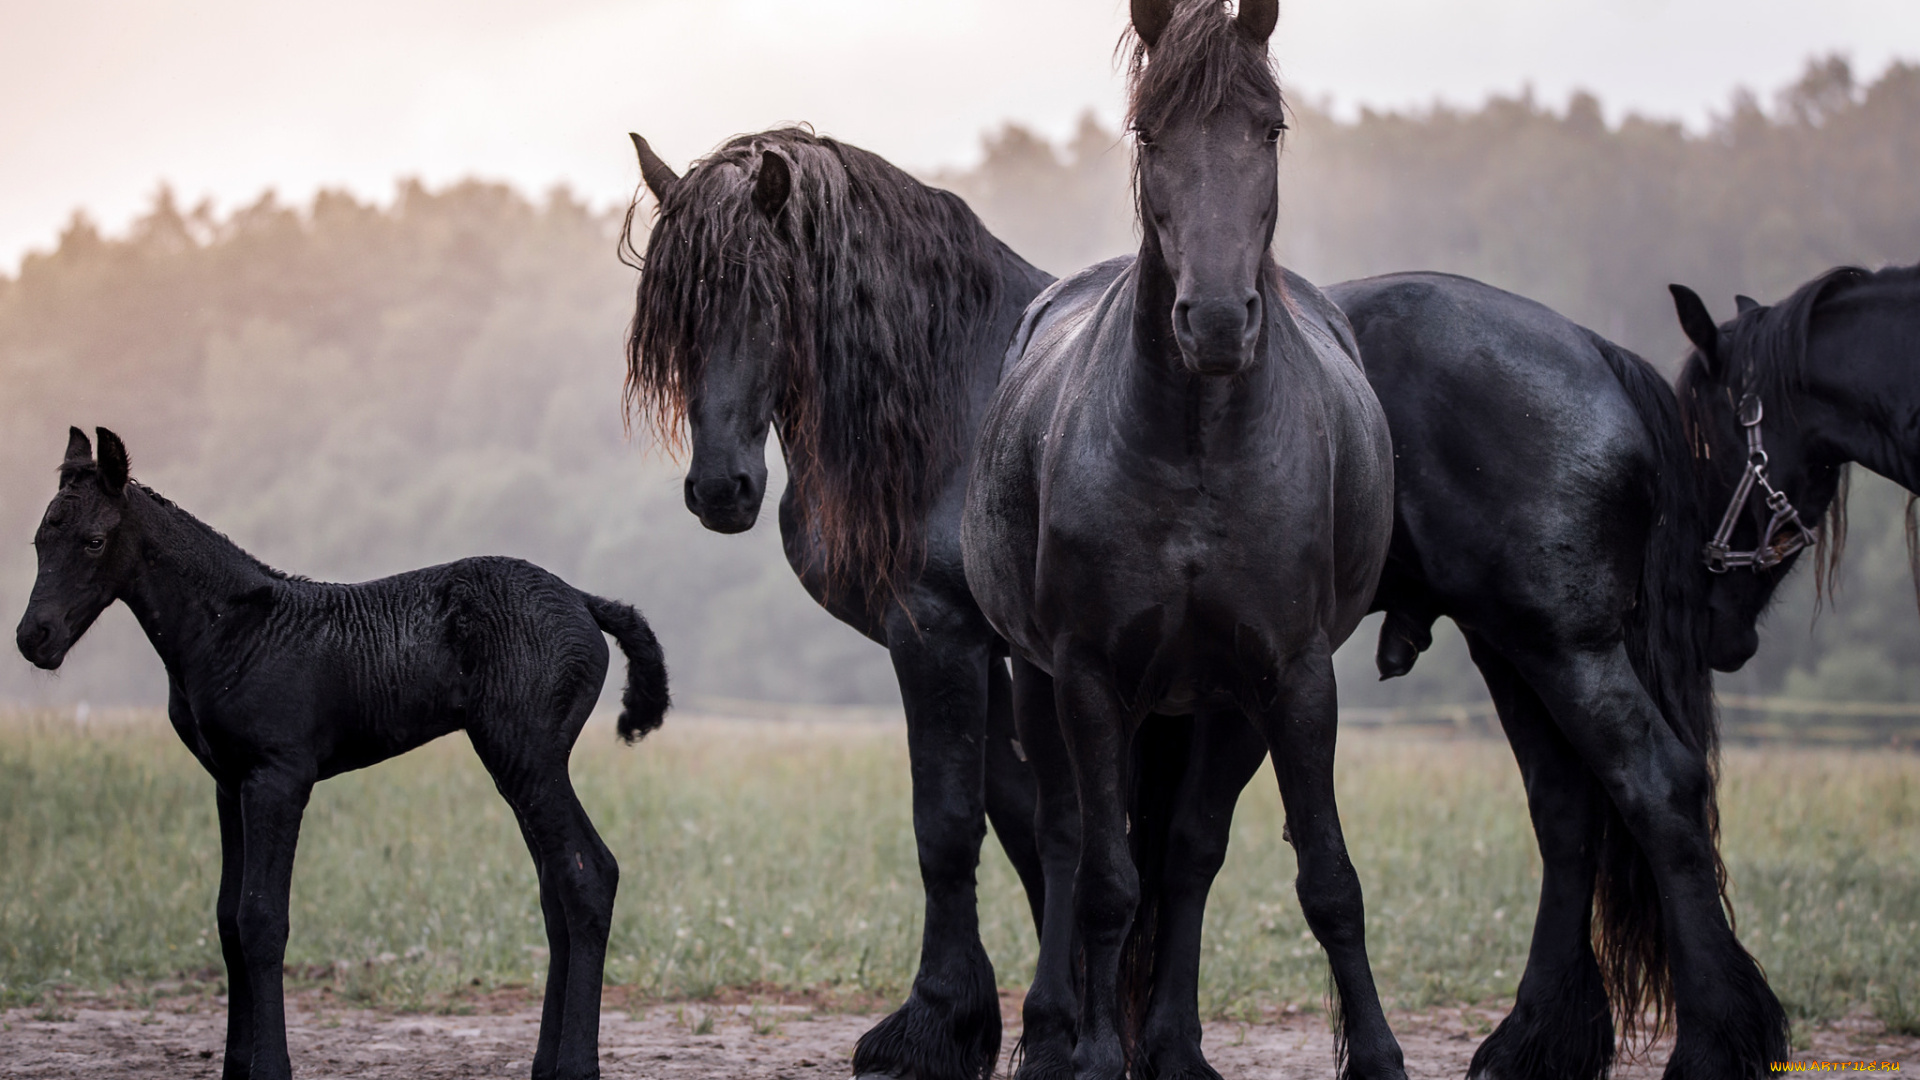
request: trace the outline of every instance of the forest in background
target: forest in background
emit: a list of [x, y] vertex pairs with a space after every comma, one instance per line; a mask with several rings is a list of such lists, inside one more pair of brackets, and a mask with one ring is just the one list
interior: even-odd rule
[[[619, 401], [633, 274], [613, 256], [621, 208], [592, 208], [561, 189], [540, 198], [476, 180], [435, 191], [405, 182], [387, 206], [332, 192], [292, 207], [269, 195], [231, 214], [181, 206], [165, 189], [125, 236], [106, 236], [78, 214], [53, 252], [29, 255], [16, 278], [0, 277], [0, 614], [16, 619], [33, 580], [32, 530], [50, 494], [68, 423], [110, 426], [128, 440], [137, 475], [275, 566], [314, 577], [355, 580], [481, 552], [526, 556], [587, 589], [639, 603], [663, 638], [679, 695], [848, 704], [897, 701], [886, 653], [818, 611], [784, 565], [771, 519], [742, 537], [706, 533], [682, 507], [678, 466], [623, 427]], [[1841, 58], [1825, 58], [1768, 102], [1743, 92], [1707, 133], [1639, 116], [1608, 125], [1599, 102], [1583, 94], [1558, 107], [1524, 96], [1342, 121], [1300, 100], [1282, 160], [1281, 260], [1320, 282], [1412, 268], [1461, 272], [1538, 299], [1671, 369], [1683, 350], [1664, 285], [1688, 282], [1725, 318], [1738, 291], [1771, 301], [1832, 264], [1880, 265], [1920, 261], [1920, 66], [1896, 65], [1864, 84]], [[1818, 698], [1920, 701], [1920, 634], [1901, 527], [1902, 492], [1863, 474], [1853, 486], [1853, 533], [1839, 596], [1815, 622], [1810, 575], [1798, 574], [1768, 621], [1761, 655], [1722, 689]], [[1058, 146], [1014, 125], [988, 136], [981, 165], [928, 178], [963, 195], [1016, 251], [1057, 274], [1135, 246], [1126, 142], [1091, 119]], [[35, 672], [9, 648], [0, 665], [0, 701], [161, 704], [165, 677], [124, 608], [111, 610], [55, 677]], [[1371, 621], [1340, 656], [1344, 705], [1474, 701], [1485, 696], [1456, 635], [1445, 634], [1408, 679], [1374, 682]]]

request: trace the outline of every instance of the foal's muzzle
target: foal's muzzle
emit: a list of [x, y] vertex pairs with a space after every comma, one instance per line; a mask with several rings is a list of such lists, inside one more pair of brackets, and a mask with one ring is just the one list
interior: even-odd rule
[[36, 617], [30, 613], [23, 617], [16, 631], [16, 645], [22, 656], [37, 667], [46, 670], [55, 670], [60, 666], [70, 645], [70, 636], [48, 619]]
[[762, 486], [748, 473], [737, 473], [727, 476], [696, 479], [690, 476], [685, 483], [685, 499], [688, 509], [697, 516], [705, 527], [713, 531], [730, 534], [746, 531], [756, 522], [762, 499]]

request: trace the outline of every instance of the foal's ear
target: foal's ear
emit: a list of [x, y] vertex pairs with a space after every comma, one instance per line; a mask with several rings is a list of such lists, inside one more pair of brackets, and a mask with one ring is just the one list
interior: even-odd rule
[[62, 467], [89, 466], [93, 461], [93, 450], [92, 445], [85, 433], [76, 426], [70, 428], [70, 435]]
[[763, 153], [761, 166], [756, 179], [753, 201], [757, 208], [769, 218], [775, 217], [790, 198], [792, 184], [791, 171], [784, 157], [767, 149]]
[[1752, 298], [1743, 294], [1739, 294], [1735, 297], [1737, 313], [1743, 315], [1750, 311], [1763, 307], [1760, 303]]
[[1131, 0], [1130, 11], [1132, 26], [1147, 49], [1153, 49], [1172, 20], [1174, 0]]
[[1719, 365], [1718, 348], [1719, 330], [1705, 304], [1693, 290], [1681, 284], [1669, 284], [1669, 290], [1673, 297], [1679, 321], [1685, 334], [1702, 355], [1711, 370], [1717, 371]]
[[1278, 0], [1241, 0], [1235, 23], [1248, 39], [1258, 45], [1265, 45], [1276, 27], [1278, 16]]
[[123, 493], [130, 475], [130, 463], [126, 448], [118, 436], [104, 427], [96, 429], [99, 446], [98, 468], [103, 487], [110, 496], [118, 496]]
[[647, 141], [636, 133], [629, 134], [638, 155], [643, 181], [657, 202], [664, 202], [670, 191], [679, 183], [679, 178], [669, 166], [652, 151]]

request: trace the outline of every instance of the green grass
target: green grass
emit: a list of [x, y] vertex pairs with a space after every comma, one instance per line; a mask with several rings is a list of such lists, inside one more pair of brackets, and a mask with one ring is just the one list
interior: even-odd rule
[[[574, 757], [575, 786], [624, 868], [607, 978], [650, 996], [698, 998], [751, 983], [890, 998], [903, 992], [917, 954], [920, 916], [903, 734], [896, 726], [676, 721], [637, 747], [621, 747], [604, 727], [590, 727]], [[211, 907], [219, 866], [211, 784], [165, 726], [153, 719], [77, 732], [68, 718], [44, 715], [0, 722], [0, 1001], [37, 1001], [51, 985], [99, 989], [221, 973]], [[507, 810], [459, 735], [403, 759], [320, 785], [307, 814], [295, 879], [289, 963], [298, 979], [326, 978], [346, 997], [388, 1007], [424, 1007], [474, 987], [537, 983], [546, 965], [532, 867]], [[1743, 937], [1796, 1017], [1822, 1019], [1866, 1007], [1897, 1027], [1920, 1025], [1920, 756], [1781, 749], [1728, 751], [1723, 770], [1724, 841]], [[1388, 1003], [1407, 1008], [1508, 997], [1525, 958], [1539, 873], [1517, 774], [1500, 743], [1413, 743], [1350, 736], [1341, 749], [1340, 798], [1351, 849], [1367, 890], [1371, 958]], [[1263, 771], [1240, 806], [1232, 851], [1209, 912], [1202, 1006], [1211, 1015], [1249, 1015], [1284, 1002], [1312, 1005], [1325, 995], [1325, 961], [1298, 913], [1271, 774]], [[981, 867], [982, 933], [1003, 984], [1024, 984], [1033, 964], [1033, 932], [1012, 871], [990, 841]]]

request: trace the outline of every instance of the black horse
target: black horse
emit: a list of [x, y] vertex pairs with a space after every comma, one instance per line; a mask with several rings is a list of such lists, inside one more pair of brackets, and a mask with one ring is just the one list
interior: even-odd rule
[[[1278, 207], [1276, 143], [1286, 125], [1266, 45], [1278, 15], [1274, 0], [1243, 0], [1235, 17], [1217, 0], [1134, 0], [1129, 112], [1142, 242], [1138, 257], [1107, 262], [1054, 285], [1027, 310], [982, 432], [962, 521], [967, 575], [982, 611], [1012, 646], [1018, 730], [1036, 768], [1049, 901], [1073, 893], [1072, 924], [1048, 911], [1036, 979], [1026, 999], [1023, 1076], [1124, 1077], [1129, 1067], [1152, 1076], [1212, 1076], [1188, 1027], [1191, 982], [1156, 984], [1137, 1049], [1121, 997], [1122, 954], [1142, 895], [1128, 816], [1134, 738], [1149, 717], [1201, 715], [1227, 733], [1251, 725], [1270, 747], [1300, 868], [1296, 888], [1309, 925], [1327, 952], [1343, 1014], [1347, 1073], [1365, 1077], [1404, 1076], [1401, 1051], [1386, 1025], [1366, 958], [1361, 888], [1345, 848], [1332, 789], [1337, 706], [1331, 655], [1367, 612], [1392, 528], [1392, 466], [1386, 419], [1367, 384], [1346, 319], [1316, 288], [1274, 264], [1270, 251]], [[1190, 910], [1165, 947], [1198, 950], [1199, 910]], [[1168, 849], [1169, 876], [1186, 879], [1187, 852]]]
[[[1643, 360], [1539, 304], [1462, 277], [1406, 273], [1335, 285], [1328, 290], [1350, 319], [1394, 434], [1397, 524], [1374, 608], [1386, 612], [1376, 657], [1383, 678], [1404, 674], [1427, 645], [1435, 618], [1453, 618], [1485, 678], [1523, 775], [1545, 872], [1530, 952], [1513, 1011], [1477, 1050], [1470, 1072], [1477, 1077], [1601, 1077], [1615, 1058], [1615, 1018], [1630, 1039], [1648, 1008], [1677, 1022], [1668, 1077], [1755, 1077], [1787, 1052], [1785, 1014], [1729, 925], [1716, 837], [1710, 625], [1726, 627], [1701, 550], [1710, 537], [1709, 509], [1728, 489], [1699, 485], [1676, 395]], [[1714, 446], [1714, 459], [1743, 460], [1736, 443]], [[1750, 636], [1758, 605], [1739, 614]]]
[[291, 875], [302, 813], [316, 781], [381, 761], [463, 728], [515, 814], [537, 865], [550, 952], [550, 967], [532, 1075], [537, 1079], [597, 1077], [600, 982], [619, 869], [570, 788], [569, 751], [597, 701], [609, 660], [602, 632], [615, 636], [630, 665], [618, 730], [629, 742], [658, 726], [669, 702], [661, 650], [642, 616], [628, 605], [585, 594], [532, 564], [504, 558], [471, 559], [356, 585], [325, 584], [280, 574], [130, 476], [122, 440], [100, 428], [98, 462], [87, 437], [73, 428], [57, 490], [34, 539], [40, 569], [16, 641], [25, 658], [53, 670], [101, 612], [116, 599], [130, 607], [166, 666], [170, 682], [169, 717], [178, 734], [215, 780], [223, 851], [216, 919], [230, 984], [224, 1077], [273, 1080], [290, 1076], [283, 1012], [283, 968]]
[[791, 477], [779, 508], [786, 556], [805, 587], [826, 610], [890, 650], [905, 705], [912, 773], [913, 818], [926, 903], [920, 966], [905, 1004], [859, 1040], [854, 1071], [931, 1080], [978, 1080], [995, 1067], [1001, 1031], [996, 982], [978, 933], [974, 875], [988, 816], [1022, 879], [1039, 922], [1043, 887], [1033, 836], [1032, 777], [1016, 758], [1004, 648], [972, 602], [962, 568], [958, 533], [966, 466], [1007, 345], [1028, 301], [1051, 281], [992, 237], [958, 197], [921, 184], [869, 152], [787, 128], [736, 138], [678, 177], [635, 135], [644, 180], [660, 206], [644, 255], [632, 251], [632, 210], [623, 244], [640, 275], [628, 349], [628, 398], [669, 444], [691, 431], [692, 455], [685, 484], [686, 505], [709, 529], [732, 534], [753, 526], [765, 491], [767, 432], [777, 430]]

